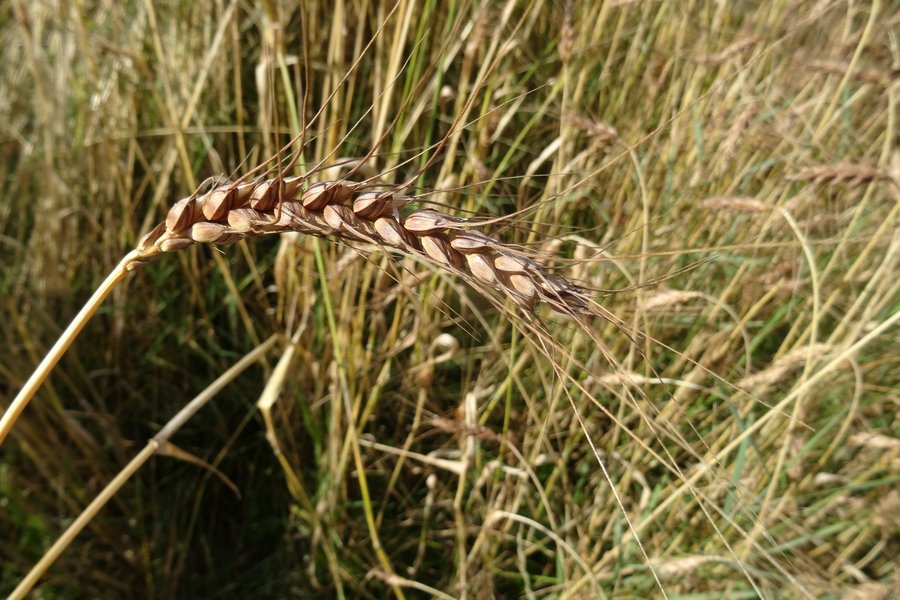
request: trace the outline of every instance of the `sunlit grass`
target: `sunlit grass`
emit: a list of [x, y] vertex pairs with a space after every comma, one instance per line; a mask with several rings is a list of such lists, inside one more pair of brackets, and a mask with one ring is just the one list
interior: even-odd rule
[[[306, 165], [374, 154], [361, 172], [396, 184], [414, 176], [418, 192], [452, 212], [505, 218], [492, 229], [591, 289], [605, 317], [582, 323], [539, 310], [536, 317], [490, 305], [477, 290], [413, 261], [295, 236], [244, 242], [223, 251], [201, 247], [151, 263], [120, 286], [69, 351], [0, 451], [0, 593], [9, 593], [78, 514], [184, 404], [272, 334], [284, 334], [280, 348], [229, 386], [171, 438], [177, 448], [212, 465], [239, 489], [240, 498], [208, 467], [169, 456], [154, 457], [105, 507], [38, 584], [43, 596], [380, 597], [390, 594], [495, 597], [795, 597], [868, 592], [875, 599], [895, 594], [900, 430], [897, 423], [898, 195], [896, 18], [888, 3], [765, 3], [759, 7], [714, 2], [304, 3], [304, 13], [276, 2], [92, 3], [83, 7], [17, 0], [0, 7], [0, 45], [7, 69], [0, 87], [1, 174], [0, 399], [6, 405], [95, 286], [167, 209], [206, 178], [244, 172], [275, 152], [321, 108], [302, 153]], [[256, 408], [266, 386], [271, 393], [268, 412]]]

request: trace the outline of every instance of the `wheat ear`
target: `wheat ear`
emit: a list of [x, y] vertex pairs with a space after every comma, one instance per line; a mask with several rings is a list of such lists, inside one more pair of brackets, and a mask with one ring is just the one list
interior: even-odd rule
[[479, 226], [476, 221], [447, 215], [431, 209], [416, 210], [401, 218], [399, 209], [417, 199], [391, 190], [373, 191], [373, 184], [335, 180], [306, 185], [306, 175], [221, 185], [203, 194], [181, 199], [170, 209], [165, 219], [138, 243], [138, 260], [147, 260], [164, 253], [182, 249], [195, 243], [230, 244], [249, 237], [291, 231], [347, 241], [363, 242], [394, 249], [419, 258], [509, 298], [528, 311], [541, 302], [563, 314], [589, 313], [589, 300], [582, 289], [510, 246], [475, 230]]

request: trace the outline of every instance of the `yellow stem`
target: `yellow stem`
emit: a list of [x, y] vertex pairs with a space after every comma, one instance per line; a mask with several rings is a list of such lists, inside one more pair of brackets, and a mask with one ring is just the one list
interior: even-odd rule
[[0, 445], [2, 445], [9, 432], [31, 399], [52, 371], [60, 359], [89, 320], [115, 287], [129, 272], [129, 266], [138, 256], [137, 251], [132, 251], [125, 256], [95, 291], [43, 359], [0, 419]]

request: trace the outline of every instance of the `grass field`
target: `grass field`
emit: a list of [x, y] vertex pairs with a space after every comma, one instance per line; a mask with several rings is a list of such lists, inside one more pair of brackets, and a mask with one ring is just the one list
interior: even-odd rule
[[[39, 580], [35, 598], [890, 598], [900, 596], [900, 282], [898, 262], [900, 12], [894, 2], [835, 0], [707, 1], [351, 0], [11, 1], [0, 4], [0, 315], [0, 406], [7, 406], [76, 312], [108, 273], [170, 209], [213, 177], [233, 180], [277, 154], [313, 182], [346, 176], [406, 189], [416, 207], [479, 220], [480, 230], [583, 288], [593, 302], [589, 316], [521, 306], [515, 294], [465, 281], [426, 260], [366, 244], [293, 233], [248, 238], [229, 246], [194, 245], [139, 267], [118, 285], [60, 362], [0, 447], [0, 594], [9, 595], [63, 532], [180, 409], [225, 373], [223, 389], [157, 447]], [[259, 348], [240, 375], [228, 369]]]

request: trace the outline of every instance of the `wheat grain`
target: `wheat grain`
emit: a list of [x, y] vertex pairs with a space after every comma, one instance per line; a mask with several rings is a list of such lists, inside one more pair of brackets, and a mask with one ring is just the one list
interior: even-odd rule
[[296, 232], [393, 248], [461, 276], [474, 283], [487, 286], [511, 299], [521, 307], [531, 311], [540, 302], [562, 313], [575, 314], [588, 312], [589, 301], [583, 290], [510, 246], [472, 229], [478, 227], [477, 222], [426, 209], [416, 210], [402, 218], [399, 209], [416, 199], [390, 190], [372, 191], [373, 185], [342, 180], [331, 180], [304, 186], [307, 176], [292, 176], [221, 185], [203, 194], [196, 194], [178, 201], [169, 210], [164, 220], [139, 241], [137, 264], [162, 254], [183, 249], [195, 243], [226, 245], [251, 237], [277, 233]]

